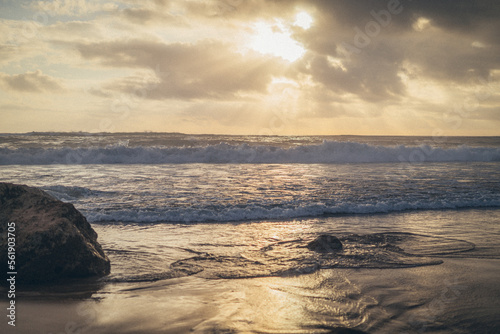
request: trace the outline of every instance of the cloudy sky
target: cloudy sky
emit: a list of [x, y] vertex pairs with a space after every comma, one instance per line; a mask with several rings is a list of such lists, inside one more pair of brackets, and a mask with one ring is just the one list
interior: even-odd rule
[[500, 3], [496, 0], [377, 0], [367, 1], [329, 0], [131, 0], [115, 1], [80, 0], [28, 1], [0, 0], [0, 132], [61, 131], [115, 132], [120, 131], [162, 131], [169, 132], [280, 135], [306, 134], [451, 135], [500, 135]]

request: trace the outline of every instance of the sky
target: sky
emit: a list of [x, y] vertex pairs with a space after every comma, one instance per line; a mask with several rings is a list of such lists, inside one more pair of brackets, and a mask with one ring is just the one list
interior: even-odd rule
[[39, 131], [130, 132], [142, 131], [229, 134], [284, 135], [413, 135], [441, 136], [500, 135], [500, 2], [493, 0], [373, 0], [369, 1], [327, 0], [156, 0], [149, 1], [45, 0], [38, 1], [0, 0], [0, 132], [9, 133]]

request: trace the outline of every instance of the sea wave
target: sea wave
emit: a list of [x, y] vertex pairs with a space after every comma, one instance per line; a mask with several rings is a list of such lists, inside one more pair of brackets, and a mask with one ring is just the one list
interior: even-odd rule
[[105, 210], [81, 210], [90, 222], [116, 222], [139, 223], [184, 223], [231, 222], [257, 220], [291, 219], [303, 217], [318, 217], [331, 215], [388, 213], [415, 210], [437, 210], [496, 207], [500, 207], [500, 199], [491, 198], [481, 199], [472, 200], [448, 200], [434, 201], [424, 200], [370, 203], [362, 203], [354, 204], [350, 203], [328, 204], [305, 204], [295, 207], [284, 207], [280, 206], [268, 207], [257, 205], [249, 205], [244, 207], [212, 208], [202, 208], [198, 209], [188, 208], [159, 208], [139, 210], [135, 209]]
[[62, 201], [73, 201], [82, 198], [101, 196], [108, 194], [114, 194], [111, 192], [93, 190], [85, 187], [74, 186], [70, 186], [57, 185], [53, 186], [45, 186], [40, 188], [45, 191], [54, 197]]
[[285, 147], [264, 145], [234, 144], [222, 143], [211, 145], [192, 147], [171, 147], [157, 146], [145, 147], [141, 146], [129, 147], [126, 142], [104, 147], [82, 148], [19, 148], [15, 149], [7, 148], [0, 148], [0, 165], [36, 165], [59, 164], [156, 164], [175, 163], [179, 164], [188, 163], [409, 163], [432, 162], [483, 162], [500, 161], [500, 148], [460, 146], [453, 148], [432, 147], [428, 145], [412, 146], [380, 146], [353, 142], [331, 141], [325, 141], [320, 144]]

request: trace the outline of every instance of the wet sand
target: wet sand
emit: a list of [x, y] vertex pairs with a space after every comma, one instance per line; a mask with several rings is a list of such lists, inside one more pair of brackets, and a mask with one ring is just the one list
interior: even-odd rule
[[[269, 277], [246, 279], [203, 279], [194, 276], [147, 283], [107, 284], [98, 291], [84, 291], [87, 286], [77, 285], [63, 288], [47, 288], [45, 292], [24, 291], [17, 299], [16, 328], [8, 326], [4, 317], [1, 333], [269, 333], [329, 333], [338, 327], [355, 328], [370, 333], [495, 333], [500, 329], [500, 287], [497, 282], [500, 275], [500, 259], [463, 259], [445, 258], [442, 265], [400, 269], [330, 269], [293, 277]], [[1, 308], [6, 310], [7, 302], [2, 299]], [[85, 298], [85, 292], [92, 294], [91, 298]]]

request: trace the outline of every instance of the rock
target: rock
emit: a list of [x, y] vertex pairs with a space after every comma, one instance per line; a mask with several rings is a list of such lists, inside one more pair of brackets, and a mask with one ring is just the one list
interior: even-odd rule
[[[7, 183], [0, 183], [0, 261], [7, 269], [8, 243], [8, 223], [15, 222], [15, 260], [16, 282], [32, 284], [53, 282], [65, 278], [78, 278], [107, 275], [110, 271], [110, 262], [97, 240], [97, 235], [85, 218], [72, 204], [61, 202], [39, 189], [22, 185], [18, 185]], [[1, 270], [0, 277], [5, 277], [7, 270]]]
[[334, 329], [327, 333], [332, 334], [365, 334], [367, 333], [356, 329], [347, 328], [343, 327], [339, 327]]
[[336, 237], [332, 235], [323, 234], [307, 244], [307, 248], [310, 250], [321, 253], [326, 253], [335, 252], [341, 250], [343, 246], [340, 240]]

